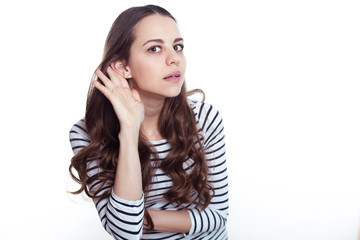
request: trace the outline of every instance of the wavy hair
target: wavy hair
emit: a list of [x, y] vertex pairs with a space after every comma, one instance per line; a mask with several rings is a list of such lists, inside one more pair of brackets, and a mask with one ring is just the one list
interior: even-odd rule
[[[198, 90], [186, 92], [185, 82], [178, 97], [166, 98], [159, 120], [159, 128], [161, 135], [171, 144], [171, 149], [166, 158], [156, 167], [160, 167], [173, 182], [172, 187], [164, 194], [164, 198], [171, 203], [175, 203], [181, 206], [188, 204], [195, 204], [204, 209], [209, 204], [214, 192], [212, 187], [208, 182], [208, 169], [202, 144], [202, 137], [198, 131], [194, 114], [188, 102], [187, 97], [195, 92], [203, 92]], [[78, 194], [84, 191], [90, 198], [97, 199], [109, 198], [111, 192], [111, 188], [104, 192], [100, 193], [104, 186], [112, 186], [114, 182], [119, 148], [119, 141], [118, 134], [121, 128], [111, 103], [103, 94], [94, 87], [90, 86], [87, 99], [85, 118], [85, 125], [91, 142], [72, 158], [69, 169], [71, 177], [81, 185], [79, 190], [71, 193]], [[134, 29], [137, 23], [145, 17], [154, 14], [158, 14], [172, 18], [176, 22], [175, 18], [166, 10], [160, 7], [152, 5], [130, 8], [119, 15], [112, 26], [106, 40], [102, 62], [99, 66], [100, 70], [105, 73], [108, 66], [113, 62], [119, 60], [128, 61], [130, 54], [130, 48], [135, 38]], [[152, 146], [140, 131], [138, 148], [141, 165], [143, 190], [146, 198], [152, 180], [154, 167], [151, 163], [150, 157], [158, 157]], [[87, 174], [87, 167], [90, 161], [96, 161], [101, 171], [90, 179]], [[91, 191], [86, 187], [99, 180], [101, 184], [97, 191]], [[153, 230], [154, 226], [150, 216], [145, 209], [145, 217], [148, 223], [149, 230]], [[189, 159], [193, 161], [190, 172], [185, 169], [182, 164]], [[73, 169], [77, 171], [78, 177], [74, 174]]]

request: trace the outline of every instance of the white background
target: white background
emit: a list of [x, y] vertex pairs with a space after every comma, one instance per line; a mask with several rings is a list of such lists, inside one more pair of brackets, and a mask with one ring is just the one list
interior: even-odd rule
[[[238, 1], [151, 1], [168, 9], [177, 19], [186, 45], [185, 52], [187, 59], [187, 80], [189, 88], [202, 88], [207, 95], [207, 101], [219, 109], [224, 119], [227, 137], [227, 153], [230, 187], [230, 213], [228, 227], [229, 239], [261, 240], [359, 240], [360, 198], [359, 146], [360, 142], [360, 10], [358, 1], [338, 0], [268, 1], [264, 0]], [[23, 1], [0, 2], [0, 51], [1, 65], [0, 105], [1, 163], [0, 180], [1, 202], [0, 239], [110, 239], [102, 228], [93, 204], [81, 197], [69, 196], [66, 191], [74, 187], [67, 170], [72, 154], [68, 138], [69, 128], [84, 115], [86, 96], [91, 76], [101, 59], [103, 46], [108, 30], [118, 14], [129, 7], [151, 3], [147, 1]]]

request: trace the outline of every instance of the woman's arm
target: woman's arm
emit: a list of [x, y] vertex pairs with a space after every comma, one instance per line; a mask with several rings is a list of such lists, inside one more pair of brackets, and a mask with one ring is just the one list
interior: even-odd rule
[[[190, 229], [191, 225], [191, 220], [189, 214], [187, 210], [176, 211], [166, 210], [153, 210], [149, 209], [148, 211], [151, 217], [154, 224], [154, 229], [158, 231], [171, 232], [184, 233], [188, 233]], [[147, 222], [143, 224], [146, 226]]]
[[119, 135], [120, 144], [119, 149], [119, 154], [117, 166], [115, 179], [113, 189], [114, 194], [121, 198], [134, 201], [141, 199], [142, 195], [142, 182], [141, 167], [138, 150], [138, 140], [139, 130], [127, 129], [122, 129]]
[[144, 106], [141, 101], [139, 94], [135, 89], [130, 89], [127, 81], [110, 67], [108, 67], [107, 72], [109, 75], [110, 79], [103, 73], [99, 70], [96, 71], [97, 76], [101, 79], [104, 85], [97, 81], [93, 81], [93, 85], [110, 101], [120, 123], [121, 129], [120, 133], [118, 134], [120, 143], [119, 150], [119, 154], [113, 191], [117, 196], [124, 199], [133, 201], [138, 200], [142, 197], [142, 180], [141, 167], [138, 150], [138, 140], [141, 123], [144, 121]]
[[[99, 196], [105, 192], [110, 192], [111, 193], [109, 197], [101, 200], [94, 200], [95, 205], [101, 222], [105, 230], [116, 239], [139, 239], [142, 234], [142, 230], [144, 214], [144, 199], [143, 197], [135, 201], [130, 201], [119, 197], [112, 192], [113, 185], [108, 185], [102, 186], [102, 180], [98, 180], [88, 185], [89, 192], [94, 193], [98, 192]], [[84, 121], [82, 120], [73, 126], [70, 132], [70, 143], [75, 154], [87, 145], [89, 144], [90, 140], [86, 130]], [[102, 169], [98, 167], [100, 161], [98, 160], [87, 161], [87, 174], [89, 179], [102, 172]]]
[[[102, 223], [107, 232], [117, 239], [140, 239], [142, 232], [144, 213], [144, 199], [142, 191], [142, 183], [141, 168], [138, 150], [138, 141], [140, 126], [144, 118], [144, 107], [137, 91], [130, 89], [126, 80], [117, 74], [110, 67], [107, 69], [110, 79], [98, 69], [96, 73], [102, 81], [104, 85], [97, 81], [93, 81], [93, 85], [110, 101], [113, 107], [121, 126], [121, 130], [118, 135], [120, 143], [115, 177], [113, 186], [102, 186], [100, 179], [88, 186], [90, 191], [100, 194], [106, 191], [112, 190], [109, 199], [95, 200], [95, 204], [99, 214]], [[98, 160], [88, 161], [88, 176], [91, 177], [102, 171], [98, 166]], [[79, 140], [82, 136], [76, 136]]]

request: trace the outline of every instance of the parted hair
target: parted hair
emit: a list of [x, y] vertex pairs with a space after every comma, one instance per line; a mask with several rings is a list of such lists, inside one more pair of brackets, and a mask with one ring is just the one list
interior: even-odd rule
[[[173, 182], [172, 187], [164, 194], [164, 198], [171, 203], [175, 203], [183, 206], [187, 204], [195, 204], [204, 209], [209, 204], [214, 192], [208, 181], [208, 169], [202, 142], [203, 138], [197, 129], [195, 116], [186, 98], [195, 91], [186, 92], [185, 82], [178, 97], [166, 98], [159, 120], [159, 129], [162, 136], [169, 142], [171, 149], [166, 158], [160, 162], [159, 166]], [[113, 185], [115, 177], [118, 154], [120, 145], [118, 135], [121, 129], [120, 124], [111, 103], [99, 90], [90, 86], [87, 99], [85, 118], [85, 126], [91, 142], [72, 157], [69, 169], [71, 177], [81, 185], [79, 190], [71, 193], [78, 194], [84, 191], [90, 198], [97, 199], [109, 198], [111, 191], [111, 187], [106, 191], [100, 191], [105, 186]], [[134, 29], [137, 23], [146, 16], [157, 14], [169, 17], [176, 21], [174, 17], [166, 10], [158, 6], [148, 5], [147, 6], [130, 8], [119, 15], [111, 27], [105, 43], [103, 58], [98, 68], [108, 76], [106, 72], [107, 67], [113, 62], [119, 60], [128, 62], [130, 54], [130, 48], [135, 38]], [[151, 157], [158, 157], [152, 145], [140, 131], [138, 148], [141, 165], [143, 190], [146, 202], [147, 193], [152, 180], [154, 168], [151, 163]], [[101, 171], [90, 178], [87, 173], [87, 167], [90, 161], [96, 161]], [[97, 191], [89, 191], [88, 186], [100, 180], [101, 184]], [[154, 226], [147, 211], [145, 209], [145, 217], [149, 225], [148, 229], [152, 230]], [[193, 161], [191, 171], [186, 170], [183, 163], [189, 159]], [[72, 170], [77, 170], [77, 176]]]

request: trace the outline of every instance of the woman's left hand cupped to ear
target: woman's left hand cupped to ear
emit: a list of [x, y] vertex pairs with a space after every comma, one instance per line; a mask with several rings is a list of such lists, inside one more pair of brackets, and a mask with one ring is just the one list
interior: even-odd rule
[[144, 119], [144, 106], [136, 89], [131, 89], [126, 79], [121, 76], [117, 73], [110, 67], [108, 67], [107, 72], [110, 78], [110, 79], [101, 71], [98, 68], [95, 73], [101, 79], [104, 84], [103, 86], [98, 80], [93, 80], [92, 83], [111, 103], [113, 107], [119, 121], [121, 125], [121, 129], [131, 129], [139, 131], [141, 124]]

